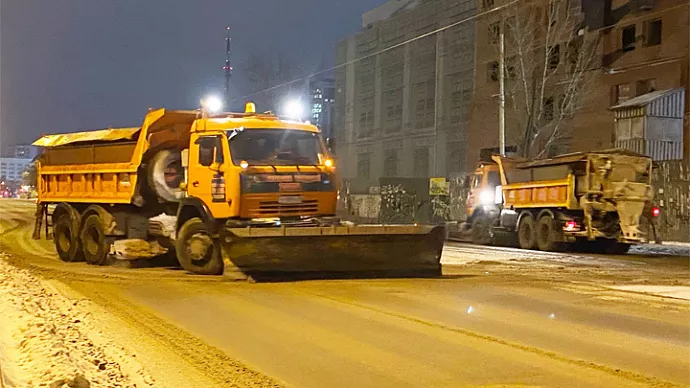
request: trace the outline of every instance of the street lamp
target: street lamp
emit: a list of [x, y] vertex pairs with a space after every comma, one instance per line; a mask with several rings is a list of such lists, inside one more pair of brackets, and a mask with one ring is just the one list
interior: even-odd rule
[[290, 100], [285, 104], [284, 109], [285, 115], [289, 117], [294, 119], [301, 120], [304, 110], [302, 103], [298, 100]]
[[210, 113], [217, 113], [221, 111], [223, 107], [223, 103], [221, 99], [216, 96], [209, 96], [201, 101], [202, 109]]

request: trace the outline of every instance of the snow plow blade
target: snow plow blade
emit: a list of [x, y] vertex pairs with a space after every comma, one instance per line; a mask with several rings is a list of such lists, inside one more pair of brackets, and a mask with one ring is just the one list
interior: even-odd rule
[[226, 228], [220, 237], [225, 277], [238, 279], [250, 277], [256, 280], [280, 277], [319, 278], [419, 277], [434, 277], [442, 275], [440, 262], [445, 236], [444, 227], [423, 225], [358, 225], [352, 226], [255, 228]]

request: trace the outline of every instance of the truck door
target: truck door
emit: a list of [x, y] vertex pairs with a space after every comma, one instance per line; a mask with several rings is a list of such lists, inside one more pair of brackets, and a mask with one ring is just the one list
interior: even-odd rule
[[189, 196], [198, 198], [203, 201], [216, 218], [221, 218], [229, 210], [226, 202], [225, 171], [227, 171], [226, 160], [230, 160], [226, 156], [226, 146], [227, 142], [222, 135], [214, 135], [192, 134], [190, 144], [187, 191]]

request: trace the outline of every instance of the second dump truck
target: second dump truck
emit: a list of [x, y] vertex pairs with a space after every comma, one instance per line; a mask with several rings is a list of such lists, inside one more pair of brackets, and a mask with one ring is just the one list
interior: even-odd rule
[[471, 180], [470, 193], [467, 202], [468, 221], [462, 225], [460, 235], [477, 244], [487, 244], [501, 237], [508, 237], [524, 249], [535, 249], [550, 251], [566, 249], [571, 243], [583, 243], [599, 252], [626, 253], [630, 246], [649, 239], [640, 226], [645, 219], [650, 220], [659, 215], [659, 210], [652, 205], [653, 191], [651, 183], [652, 160], [648, 157], [623, 150], [614, 150], [575, 153], [542, 160], [523, 160], [494, 155], [489, 159], [481, 160]]
[[386, 276], [432, 276], [441, 274], [440, 258], [445, 235], [443, 227], [427, 225], [356, 225], [335, 219], [338, 192], [336, 169], [317, 127], [303, 122], [283, 120], [270, 113], [257, 114], [253, 104], [248, 102], [246, 112], [210, 115], [203, 110], [188, 111], [150, 110], [140, 127], [44, 136], [33, 144], [45, 148], [38, 165], [38, 199], [34, 238], [39, 238], [44, 226], [47, 237], [51, 226], [57, 254], [64, 261], [86, 261], [91, 264], [102, 264], [114, 256], [125, 260], [150, 258], [166, 252], [174, 252], [181, 266], [191, 273], [209, 275], [224, 273], [241, 277], [270, 273], [382, 274]]

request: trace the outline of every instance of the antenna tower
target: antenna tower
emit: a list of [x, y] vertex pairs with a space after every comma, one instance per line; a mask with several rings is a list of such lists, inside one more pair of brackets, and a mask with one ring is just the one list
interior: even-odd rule
[[225, 64], [223, 67], [225, 74], [225, 87], [224, 91], [225, 95], [225, 109], [229, 109], [230, 99], [230, 81], [232, 70], [233, 70], [230, 64], [231, 47], [230, 26], [226, 26], [226, 57]]

